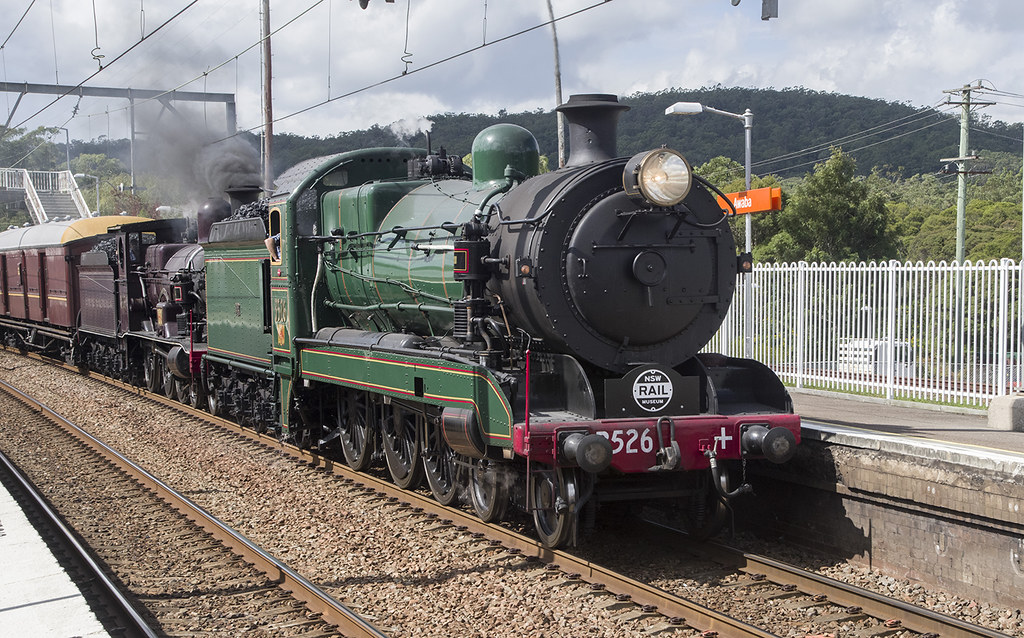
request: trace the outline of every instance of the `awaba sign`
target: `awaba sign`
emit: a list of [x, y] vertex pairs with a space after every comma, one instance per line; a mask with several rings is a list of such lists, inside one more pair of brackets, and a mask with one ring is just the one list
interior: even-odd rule
[[[743, 214], [776, 211], [781, 209], [781, 188], [765, 187], [767, 188], [754, 189], [725, 195], [735, 208], [737, 214]], [[729, 210], [729, 205], [722, 197], [717, 196], [718, 203], [724, 210]]]

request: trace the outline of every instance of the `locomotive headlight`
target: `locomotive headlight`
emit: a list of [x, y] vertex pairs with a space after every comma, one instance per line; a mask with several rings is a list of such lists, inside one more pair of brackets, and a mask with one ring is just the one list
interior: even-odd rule
[[686, 159], [678, 152], [667, 148], [663, 148], [638, 154], [631, 158], [624, 167], [623, 182], [626, 195], [640, 203], [645, 201], [656, 206], [667, 207], [677, 204], [683, 200], [689, 192], [692, 182], [692, 170]]

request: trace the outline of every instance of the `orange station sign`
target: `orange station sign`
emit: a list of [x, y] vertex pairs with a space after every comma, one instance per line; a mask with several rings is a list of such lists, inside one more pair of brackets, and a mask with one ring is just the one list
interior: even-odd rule
[[[767, 187], [727, 194], [726, 196], [735, 208], [737, 214], [755, 213], [781, 210], [781, 187]], [[719, 204], [724, 210], [729, 210], [729, 205], [722, 197], [716, 196]]]

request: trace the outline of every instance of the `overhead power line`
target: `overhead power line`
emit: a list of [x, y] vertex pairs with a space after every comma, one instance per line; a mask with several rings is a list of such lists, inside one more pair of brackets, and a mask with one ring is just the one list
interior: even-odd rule
[[[860, 151], [904, 137], [911, 135], [935, 126], [953, 122], [953, 120], [939, 120], [920, 127], [861, 146], [844, 150], [845, 154], [853, 155]], [[778, 169], [772, 172], [783, 173], [798, 168], [815, 164], [821, 160], [816, 158], [810, 160]]]
[[3, 49], [20, 26], [27, 14], [34, 4], [36, 0], [31, 0], [28, 6], [17, 23], [5, 39], [3, 43], [4, 44], [0, 44], [0, 49]]
[[[161, 94], [172, 93], [198, 81], [207, 79], [210, 74], [237, 60], [243, 55], [254, 49], [263, 45], [266, 39], [274, 36], [324, 2], [326, 0], [318, 0], [294, 16], [282, 25], [270, 32], [268, 36], [263, 36], [234, 55], [211, 67], [207, 68], [204, 72], [185, 81], [170, 89], [165, 90]], [[108, 109], [100, 113], [85, 114], [88, 118], [94, 115], [107, 115], [128, 109], [123, 107], [118, 109]], [[160, 97], [156, 96], [140, 103], [145, 105], [145, 102]]]
[[74, 90], [80, 87], [120, 60], [126, 55], [180, 16], [186, 11], [196, 4], [199, 0], [191, 0], [191, 2], [161, 24], [155, 30], [141, 38], [137, 42], [114, 58], [106, 65], [72, 87], [71, 90], [59, 96], [49, 103], [18, 124], [15, 128], [19, 128], [54, 105], [68, 95], [72, 94]]
[[939, 114], [935, 107], [926, 107], [905, 116], [859, 131], [805, 148], [754, 163], [755, 167], [799, 157], [810, 154], [816, 154], [835, 146], [840, 146], [847, 143], [854, 142], [928, 119]]
[[[600, 0], [593, 4], [556, 18], [540, 23], [505, 36], [462, 51], [430, 63], [416, 69], [410, 70], [374, 83], [322, 101], [278, 118], [274, 118], [274, 124], [296, 116], [319, 108], [334, 101], [352, 96], [390, 83], [412, 75], [444, 64], [454, 60], [515, 38], [520, 36], [549, 26], [555, 23], [581, 14], [608, 3], [613, 0]], [[245, 130], [250, 132], [261, 127], [257, 126]]]

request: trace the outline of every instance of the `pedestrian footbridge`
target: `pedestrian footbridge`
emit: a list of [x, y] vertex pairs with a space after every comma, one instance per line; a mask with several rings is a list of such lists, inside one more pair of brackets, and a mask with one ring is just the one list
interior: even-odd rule
[[58, 219], [73, 218], [86, 218], [92, 215], [70, 171], [31, 171], [23, 169], [0, 168], [0, 204], [4, 204], [24, 201], [34, 223], [39, 224]]

